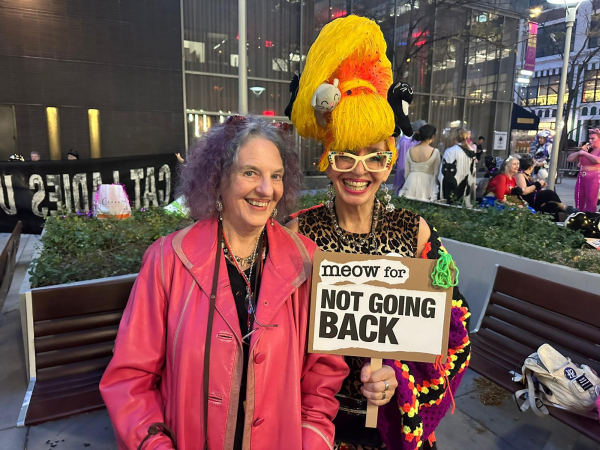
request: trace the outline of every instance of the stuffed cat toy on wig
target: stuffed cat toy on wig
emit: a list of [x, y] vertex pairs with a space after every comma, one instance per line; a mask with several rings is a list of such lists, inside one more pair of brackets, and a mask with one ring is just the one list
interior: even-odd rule
[[327, 125], [326, 113], [331, 113], [340, 101], [341, 97], [341, 93], [338, 87], [340, 81], [335, 77], [333, 84], [325, 83], [321, 84], [316, 90], [311, 100], [311, 105], [314, 109], [317, 122], [321, 127], [326, 127]]

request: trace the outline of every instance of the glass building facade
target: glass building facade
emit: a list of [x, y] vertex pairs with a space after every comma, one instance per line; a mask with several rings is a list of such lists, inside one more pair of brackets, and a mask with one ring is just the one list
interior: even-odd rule
[[[387, 55], [392, 63], [395, 80], [405, 80], [414, 86], [415, 94], [410, 110], [411, 120], [423, 119], [438, 128], [438, 143], [441, 150], [452, 144], [449, 137], [452, 128], [463, 126], [471, 130], [475, 136], [483, 135], [491, 151], [495, 131], [509, 131], [513, 94], [516, 52], [519, 27], [518, 11], [513, 10], [515, 2], [507, 2], [506, 10], [482, 9], [486, 2], [476, 2], [458, 7], [452, 2], [439, 1], [436, 7], [427, 1], [335, 0], [265, 0], [258, 2], [248, 2], [247, 22], [248, 74], [248, 104], [250, 113], [272, 116], [274, 120], [288, 120], [283, 113], [289, 99], [289, 82], [295, 71], [301, 71], [308, 50], [322, 27], [333, 19], [350, 14], [362, 15], [378, 21], [388, 44]], [[231, 112], [236, 112], [238, 103], [238, 0], [183, 0], [185, 80], [188, 137], [190, 144], [215, 122], [224, 120]], [[303, 139], [297, 139], [304, 173], [317, 174], [315, 166], [322, 151], [319, 145]]]

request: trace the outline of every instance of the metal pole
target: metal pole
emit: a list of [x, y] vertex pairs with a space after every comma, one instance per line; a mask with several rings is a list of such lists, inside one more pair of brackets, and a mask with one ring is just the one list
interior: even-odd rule
[[184, 133], [184, 153], [186, 159], [189, 145], [188, 130], [188, 126], [186, 82], [185, 52], [185, 33], [184, 10], [184, 1], [180, 0], [180, 16], [181, 38], [181, 53], [182, 75], [182, 89], [183, 111]]
[[238, 84], [239, 114], [248, 114], [248, 93], [247, 70], [247, 17], [246, 0], [238, 0], [239, 12], [238, 27], [239, 31], [238, 50], [239, 55], [238, 62], [238, 66], [239, 80]]
[[556, 122], [555, 131], [556, 129], [555, 138], [551, 154], [551, 159], [548, 183], [548, 187], [551, 191], [555, 189], [555, 183], [558, 167], [558, 159], [561, 147], [562, 133], [564, 122], [563, 118], [564, 98], [566, 87], [569, 60], [570, 58], [570, 51], [572, 30], [576, 19], [577, 10], [578, 6], [566, 8], [566, 31], [564, 52], [563, 59], [563, 65], [559, 87]]

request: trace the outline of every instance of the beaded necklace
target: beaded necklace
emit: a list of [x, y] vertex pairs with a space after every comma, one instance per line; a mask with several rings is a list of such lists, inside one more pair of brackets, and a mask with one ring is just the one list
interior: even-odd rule
[[[234, 264], [239, 273], [241, 274], [246, 284], [246, 293], [245, 304], [248, 316], [247, 317], [247, 322], [248, 330], [251, 330], [251, 319], [254, 315], [256, 310], [250, 281], [252, 277], [252, 273], [257, 256], [259, 241], [260, 243], [263, 232], [258, 236], [253, 253], [248, 258], [239, 258], [235, 256], [227, 240], [224, 231], [223, 234], [223, 238], [227, 252], [231, 255], [227, 259]], [[245, 272], [241, 268], [242, 263], [238, 263], [240, 259], [243, 261], [252, 261], [250, 268], [249, 276], [246, 276]], [[264, 247], [263, 249], [263, 259], [264, 257]], [[251, 332], [246, 336], [250, 336]]]
[[359, 237], [354, 236], [340, 227], [337, 218], [335, 210], [335, 202], [334, 200], [326, 202], [326, 207], [333, 224], [333, 229], [339, 240], [346, 245], [349, 245], [353, 243], [363, 246], [368, 246], [373, 247], [375, 240], [375, 232], [379, 219], [381, 205], [380, 201], [376, 199], [374, 204], [373, 211], [371, 229], [367, 238]]

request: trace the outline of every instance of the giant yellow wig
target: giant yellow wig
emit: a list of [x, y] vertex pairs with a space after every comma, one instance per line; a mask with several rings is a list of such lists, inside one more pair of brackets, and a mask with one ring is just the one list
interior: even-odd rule
[[[387, 100], [387, 92], [393, 81], [391, 64], [386, 55], [386, 44], [380, 28], [374, 21], [352, 15], [347, 17], [336, 19], [323, 28], [308, 53], [305, 68], [300, 78], [298, 93], [293, 105], [292, 122], [301, 136], [318, 140], [326, 147], [320, 161], [319, 170], [324, 171], [328, 166], [327, 151], [357, 150], [385, 139], [396, 160], [396, 150], [393, 135], [395, 124], [394, 114]], [[319, 126], [310, 100], [321, 83], [333, 83], [336, 77], [339, 81], [339, 89], [341, 93], [341, 100], [331, 113], [326, 114], [327, 122], [325, 127]]]

